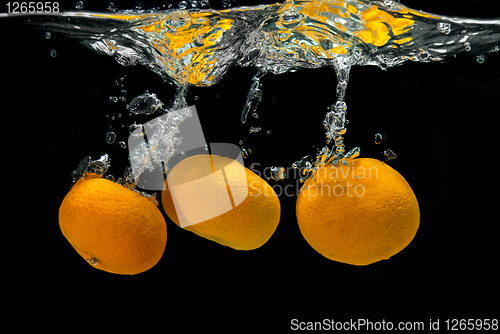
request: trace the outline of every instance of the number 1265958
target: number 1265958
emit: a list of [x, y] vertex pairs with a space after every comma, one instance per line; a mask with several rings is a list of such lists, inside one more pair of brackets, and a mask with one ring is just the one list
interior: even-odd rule
[[10, 14], [19, 13], [23, 14], [28, 13], [59, 13], [59, 2], [9, 2], [6, 4], [7, 8], [7, 13]]

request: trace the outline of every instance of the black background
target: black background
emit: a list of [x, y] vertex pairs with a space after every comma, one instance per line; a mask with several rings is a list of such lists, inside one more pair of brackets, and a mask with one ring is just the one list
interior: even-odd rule
[[[497, 185], [496, 154], [500, 83], [498, 67], [500, 55], [490, 55], [483, 64], [476, 63], [474, 54], [463, 54], [441, 63], [420, 64], [410, 62], [387, 71], [372, 67], [353, 67], [346, 97], [349, 123], [345, 141], [347, 148], [361, 146], [361, 156], [383, 159], [382, 150], [391, 148], [399, 157], [387, 163], [407, 178], [419, 201], [421, 213], [421, 227], [411, 245], [389, 260], [363, 267], [351, 266], [327, 260], [313, 250], [301, 236], [295, 216], [295, 197], [281, 196], [282, 215], [278, 229], [268, 243], [254, 251], [243, 252], [224, 247], [178, 228], [167, 217], [168, 241], [163, 258], [153, 269], [136, 276], [120, 276], [93, 269], [75, 252], [60, 232], [58, 225], [58, 207], [71, 185], [70, 174], [85, 155], [96, 159], [108, 152], [112, 160], [111, 175], [120, 176], [127, 162], [127, 150], [105, 143], [105, 134], [110, 126], [118, 133], [117, 141], [127, 140], [127, 128], [132, 122], [123, 102], [111, 102], [108, 97], [122, 95], [115, 81], [124, 75], [127, 102], [147, 90], [156, 93], [163, 102], [169, 104], [175, 91], [157, 75], [141, 67], [125, 67], [80, 45], [77, 41], [56, 33], [46, 40], [45, 31], [21, 24], [19, 20], [0, 19], [2, 44], [2, 88], [0, 93], [5, 134], [3, 166], [5, 187], [14, 202], [6, 212], [14, 211], [8, 223], [21, 228], [8, 238], [15, 242], [11, 252], [22, 256], [14, 262], [24, 270], [11, 270], [7, 275], [29, 281], [33, 292], [26, 297], [26, 304], [41, 300], [37, 292], [44, 292], [42, 303], [52, 301], [60, 306], [90, 305], [112, 313], [116, 302], [133, 313], [136, 308], [159, 311], [165, 323], [174, 324], [187, 317], [184, 328], [194, 325], [220, 328], [236, 319], [241, 327], [270, 325], [280, 330], [287, 330], [293, 317], [303, 321], [320, 321], [324, 318], [423, 321], [451, 318], [490, 318], [498, 316], [494, 306], [498, 297]], [[243, 127], [238, 119], [255, 69], [234, 67], [215, 87], [190, 89], [187, 102], [196, 106], [208, 142], [243, 143], [253, 151], [245, 163], [261, 163], [261, 169], [267, 166], [288, 166], [324, 145], [323, 117], [327, 106], [335, 102], [335, 74], [333, 69], [306, 70], [278, 76], [268, 74], [263, 79], [263, 100], [258, 109], [259, 120], [251, 117]], [[433, 13], [483, 18], [499, 16], [490, 6], [495, 1], [475, 0], [405, 0], [402, 4]], [[140, 4], [145, 8], [161, 6], [162, 2], [114, 1], [116, 8], [129, 9]], [[104, 2], [86, 0], [84, 10], [106, 11]], [[82, 320], [102, 319], [101, 312], [82, 312]], [[374, 144], [374, 133], [385, 133], [388, 139], [378, 146]], [[262, 132], [248, 134], [249, 126], [260, 126]], [[233, 6], [252, 3], [248, 1], [234, 1]], [[71, 10], [75, 2], [60, 5]], [[52, 49], [56, 50], [57, 58], [49, 56]], [[296, 184], [291, 175], [285, 182]]]

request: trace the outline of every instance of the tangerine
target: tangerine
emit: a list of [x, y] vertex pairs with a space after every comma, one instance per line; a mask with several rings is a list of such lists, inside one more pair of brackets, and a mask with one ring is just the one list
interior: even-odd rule
[[162, 257], [166, 245], [167, 233], [165, 221], [159, 209], [150, 201], [143, 196], [121, 185], [95, 175], [90, 175], [77, 181], [65, 197], [59, 209], [59, 223], [62, 233], [80, 255], [94, 267], [111, 273], [122, 274], [137, 274], [152, 268]]
[[162, 193], [162, 202], [164, 210], [174, 223], [200, 236], [237, 250], [252, 250], [260, 247], [268, 241], [275, 231], [280, 219], [280, 202], [274, 190], [267, 182], [235, 160], [215, 155], [197, 155], [183, 160], [172, 169], [165, 183], [165, 188]]
[[389, 258], [404, 249], [413, 239], [419, 226], [420, 215], [418, 202], [408, 182], [395, 170], [381, 161], [367, 158], [359, 158], [348, 161], [348, 166], [341, 164], [339, 166], [327, 165], [316, 170], [315, 175], [307, 180], [300, 192], [296, 205], [296, 213], [301, 233], [309, 244], [319, 253], [332, 260], [354, 265], [366, 265]]

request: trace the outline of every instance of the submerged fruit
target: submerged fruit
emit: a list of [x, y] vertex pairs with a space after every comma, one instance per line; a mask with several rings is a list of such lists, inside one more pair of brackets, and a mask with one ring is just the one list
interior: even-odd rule
[[[268, 183], [235, 160], [215, 155], [198, 155], [183, 160], [172, 169], [165, 184], [166, 187], [162, 194], [162, 202], [164, 210], [174, 223], [198, 235], [226, 246], [239, 250], [250, 250], [258, 248], [267, 242], [276, 229], [280, 219], [280, 202], [275, 192]], [[177, 207], [171, 193], [177, 189], [183, 193], [185, 197], [177, 196]], [[225, 202], [219, 199], [229, 199]]]
[[356, 265], [367, 265], [391, 257], [406, 247], [414, 237], [419, 226], [420, 216], [418, 202], [409, 184], [398, 172], [382, 162], [374, 159], [359, 158], [349, 161], [349, 166], [341, 165], [336, 167], [328, 165], [317, 170], [314, 177], [306, 181], [299, 195], [296, 206], [297, 218], [302, 235], [313, 248], [324, 256], [335, 261]]
[[159, 209], [150, 201], [141, 195], [114, 182], [98, 177], [88, 177], [79, 180], [65, 197], [59, 209], [59, 222], [62, 233], [80, 255], [96, 268], [109, 272], [119, 274], [138, 274], [151, 268], [160, 260], [166, 246], [167, 234], [165, 221]]

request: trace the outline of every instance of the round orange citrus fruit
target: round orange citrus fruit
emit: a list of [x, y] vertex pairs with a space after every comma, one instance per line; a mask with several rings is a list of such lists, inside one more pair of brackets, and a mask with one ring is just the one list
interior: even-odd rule
[[166, 223], [159, 209], [150, 201], [143, 196], [121, 185], [94, 175], [78, 180], [65, 197], [59, 209], [59, 223], [62, 233], [80, 255], [94, 267], [111, 273], [122, 274], [137, 274], [152, 268], [162, 257], [166, 244], [167, 236]]
[[337, 166], [327, 165], [318, 169], [313, 177], [306, 181], [298, 197], [296, 208], [298, 223], [302, 234], [308, 243], [319, 253], [332, 260], [354, 265], [366, 265], [389, 258], [404, 249], [413, 239], [419, 226], [420, 216], [418, 202], [409, 184], [397, 171], [380, 161], [367, 158], [348, 160], [348, 166], [341, 164]]
[[267, 242], [275, 231], [280, 219], [280, 202], [274, 190], [267, 182], [235, 160], [215, 155], [197, 155], [183, 160], [173, 168], [167, 178], [162, 196], [163, 209], [174, 223], [200, 236], [237, 250], [250, 250], [258, 248]]

